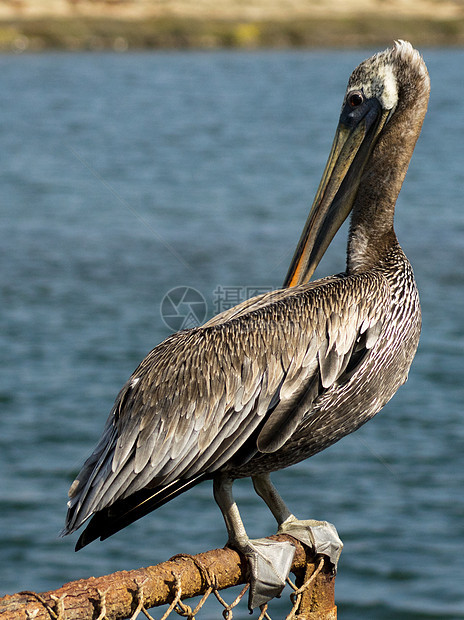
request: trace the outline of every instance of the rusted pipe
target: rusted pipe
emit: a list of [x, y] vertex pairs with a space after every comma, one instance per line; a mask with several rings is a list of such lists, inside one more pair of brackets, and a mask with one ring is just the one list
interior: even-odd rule
[[[145, 609], [171, 603], [180, 585], [182, 592], [180, 598], [184, 599], [203, 594], [208, 590], [208, 580], [211, 575], [218, 590], [245, 583], [247, 576], [247, 564], [245, 559], [231, 548], [217, 549], [191, 556], [176, 556], [170, 560], [157, 565], [130, 571], [122, 571], [101, 577], [84, 579], [68, 583], [56, 590], [38, 594], [26, 591], [0, 598], [0, 620], [80, 620], [94, 620], [99, 617], [109, 620], [122, 620], [131, 616], [142, 603]], [[298, 619], [333, 619], [337, 615], [320, 615], [323, 609], [334, 608], [333, 597], [333, 579], [320, 573], [311, 594], [310, 613], [319, 613], [319, 615], [305, 615]], [[270, 536], [275, 540], [288, 540], [297, 547], [291, 571], [298, 575], [310, 575], [315, 569], [314, 561], [308, 557], [303, 545], [288, 535]]]
[[[329, 561], [326, 559], [323, 564], [322, 570], [318, 573], [313, 583], [303, 591], [298, 609], [295, 616], [295, 620], [337, 620], [337, 608], [335, 604], [334, 594], [335, 584], [335, 574]], [[297, 572], [297, 576], [296, 585], [299, 587], [308, 582], [317, 569], [316, 565], [310, 551], [307, 551], [307, 561], [305, 570]]]

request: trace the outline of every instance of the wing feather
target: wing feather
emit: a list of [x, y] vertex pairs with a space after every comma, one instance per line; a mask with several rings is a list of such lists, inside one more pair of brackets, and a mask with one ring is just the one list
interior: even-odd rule
[[[208, 473], [212, 474], [232, 457], [248, 459], [257, 451], [272, 452], [281, 447], [311, 410], [319, 394], [341, 380], [345, 371], [354, 369], [353, 354], [357, 365], [378, 340], [389, 308], [390, 296], [388, 285], [380, 274], [372, 275], [362, 283], [363, 276], [335, 277], [257, 297], [211, 320], [202, 327], [174, 334], [149, 353], [120, 392], [106, 425], [104, 436], [73, 484], [66, 531], [73, 531], [91, 514], [146, 487], [162, 487]], [[365, 291], [362, 297], [355, 295], [358, 290]]]

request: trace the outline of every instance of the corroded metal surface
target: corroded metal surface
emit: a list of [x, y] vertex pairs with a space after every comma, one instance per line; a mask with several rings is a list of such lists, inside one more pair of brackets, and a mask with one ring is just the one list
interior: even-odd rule
[[[181, 586], [181, 600], [206, 593], [210, 576], [218, 590], [245, 583], [247, 576], [247, 564], [244, 558], [230, 548], [213, 550], [193, 556], [181, 555], [157, 565], [130, 571], [123, 571], [96, 578], [92, 577], [69, 583], [54, 591], [39, 593], [26, 591], [0, 598], [0, 620], [52, 620], [94, 620], [99, 617], [109, 620], [120, 620], [130, 617], [141, 604], [145, 609], [171, 603]], [[318, 576], [309, 596], [309, 610], [303, 611], [308, 604], [301, 601], [298, 620], [327, 619], [331, 620], [337, 615], [327, 615], [334, 606], [334, 577], [322, 571]], [[269, 537], [276, 540], [288, 540], [297, 547], [291, 571], [301, 576], [310, 576], [316, 568], [313, 560], [298, 541], [287, 535]]]

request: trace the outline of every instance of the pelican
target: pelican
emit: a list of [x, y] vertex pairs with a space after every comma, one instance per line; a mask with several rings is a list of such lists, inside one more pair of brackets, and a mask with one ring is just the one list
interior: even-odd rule
[[[399, 245], [393, 226], [395, 204], [426, 113], [429, 93], [428, 71], [419, 53], [408, 42], [398, 41], [390, 48], [359, 64], [349, 79], [332, 150], [282, 290], [258, 296], [212, 318], [202, 326], [173, 334], [153, 349], [141, 363], [118, 394], [100, 440], [70, 488], [67, 517], [63, 535], [73, 532], [91, 517], [76, 546], [76, 551], [97, 538], [106, 538], [204, 480], [213, 479], [214, 496], [222, 512], [228, 534], [228, 544], [245, 554], [250, 566], [250, 608], [259, 606], [282, 591], [294, 551], [291, 543], [249, 539], [232, 494], [232, 483], [236, 478], [251, 477], [256, 491], [269, 506], [280, 531], [291, 534], [328, 556], [335, 566], [342, 546], [334, 527], [323, 521], [299, 521], [287, 507], [270, 480], [270, 473], [304, 460], [351, 433], [379, 412], [405, 381], [419, 342], [421, 319], [419, 298], [411, 265]], [[346, 272], [314, 281], [309, 280], [338, 229], [351, 212]]]

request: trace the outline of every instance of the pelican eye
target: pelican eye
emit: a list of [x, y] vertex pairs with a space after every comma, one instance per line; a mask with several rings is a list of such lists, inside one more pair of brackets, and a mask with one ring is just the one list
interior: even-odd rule
[[352, 108], [356, 108], [360, 106], [364, 101], [364, 96], [362, 92], [360, 91], [354, 91], [348, 95], [347, 100], [348, 105]]

